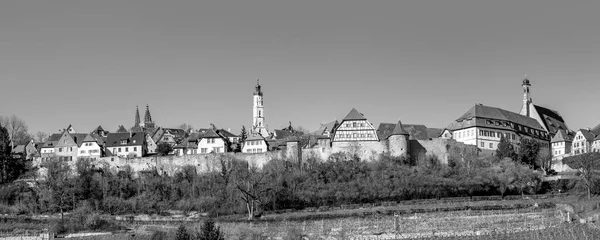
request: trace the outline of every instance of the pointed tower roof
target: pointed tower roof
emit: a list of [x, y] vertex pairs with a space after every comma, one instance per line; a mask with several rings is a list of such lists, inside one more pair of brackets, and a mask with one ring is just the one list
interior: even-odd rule
[[148, 104], [146, 107], [146, 110], [144, 120], [145, 123], [151, 123], [153, 122], [152, 119], [149, 108]]
[[362, 115], [364, 114], [359, 113], [354, 107], [346, 116], [343, 120], [368, 120]]
[[394, 129], [390, 135], [390, 136], [395, 135], [406, 135], [406, 136], [410, 135], [404, 128], [400, 120], [399, 120]]
[[140, 107], [136, 106], [136, 110], [134, 123], [134, 127], [139, 126], [140, 126], [141, 120], [140, 122], [140, 117], [139, 108]]

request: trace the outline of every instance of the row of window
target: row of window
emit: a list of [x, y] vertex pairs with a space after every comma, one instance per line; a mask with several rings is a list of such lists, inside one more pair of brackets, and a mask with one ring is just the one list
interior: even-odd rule
[[[122, 152], [122, 148], [120, 147], [118, 148], [113, 148], [113, 151], [116, 149], [118, 153]], [[124, 152], [129, 152], [129, 147], [124, 147]], [[137, 147], [133, 147], [133, 152], [136, 152], [137, 151]]]
[[216, 139], [217, 138], [208, 138], [206, 139], [208, 144], [214, 144]]
[[259, 141], [261, 140], [257, 141], [247, 141], [247, 145], [251, 146], [258, 145], [263, 145], [263, 141]]
[[[481, 141], [480, 143], [480, 147], [483, 148], [485, 148], [485, 142]], [[493, 149], [494, 145], [494, 143], [490, 143], [492, 142], [488, 143], [490, 145], [488, 145], [490, 149]]]
[[250, 153], [262, 153], [262, 149], [258, 148], [254, 148], [256, 149], [247, 149], [247, 151], [245, 152]]
[[363, 138], [367, 137], [368, 138], [372, 138], [373, 136], [373, 134], [372, 133], [366, 134], [362, 134], [354, 133], [352, 134], [339, 134], [337, 135], [341, 138], [351, 139], [349, 138]]
[[[88, 154], [93, 154], [101, 152], [97, 149], [93, 149], [95, 150], [88, 150]], [[85, 150], [81, 150], [80, 153], [81, 154], [85, 154], [86, 152]]]
[[[217, 153], [223, 152], [222, 149], [224, 148], [220, 147], [213, 147], [212, 150], [212, 152]], [[202, 154], [210, 153], [208, 151], [208, 148], [202, 148], [200, 149]]]
[[480, 136], [490, 137], [499, 138], [503, 137], [510, 140], [510, 139], [515, 140], [516, 140], [516, 134], [497, 132], [484, 130], [480, 130]]
[[345, 127], [364, 127], [365, 125], [364, 123], [360, 123], [355, 122], [351, 123], [347, 123], [346, 122]]
[[[548, 137], [548, 135], [546, 132], [538, 130], [523, 126], [515, 124], [510, 122], [499, 121], [489, 120], [490, 119], [486, 120], [486, 124], [491, 125], [509, 127], [527, 133], [542, 137]], [[468, 123], [470, 122], [469, 120]]]

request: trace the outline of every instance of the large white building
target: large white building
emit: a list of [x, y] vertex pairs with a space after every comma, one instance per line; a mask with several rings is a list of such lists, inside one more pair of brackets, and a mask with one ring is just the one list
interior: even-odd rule
[[522, 137], [523, 138], [533, 139], [539, 142], [542, 151], [549, 151], [550, 143], [550, 136], [547, 131], [543, 128], [539, 122], [532, 118], [502, 109], [478, 104], [470, 109], [448, 127], [442, 135], [450, 136], [457, 141], [472, 145], [477, 145], [480, 149], [491, 150], [496, 150], [502, 137], [507, 139], [517, 147]]

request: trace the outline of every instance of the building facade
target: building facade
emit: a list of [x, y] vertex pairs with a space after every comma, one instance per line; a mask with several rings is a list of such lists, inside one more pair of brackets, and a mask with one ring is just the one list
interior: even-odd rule
[[[457, 141], [470, 145], [475, 145], [484, 150], [496, 150], [502, 137], [511, 142], [518, 150], [518, 144], [522, 138], [532, 139], [540, 143], [541, 151], [550, 153], [550, 136], [537, 120], [522, 115], [498, 108], [477, 104], [470, 109], [447, 128], [451, 133], [451, 137]], [[446, 130], [442, 135], [447, 133]]]

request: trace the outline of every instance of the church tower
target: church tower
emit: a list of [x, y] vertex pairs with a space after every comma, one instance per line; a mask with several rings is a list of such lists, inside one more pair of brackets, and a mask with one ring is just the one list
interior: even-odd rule
[[520, 114], [529, 117], [531, 117], [531, 108], [532, 100], [530, 90], [531, 86], [530, 81], [525, 75], [525, 78], [522, 83], [523, 93], [523, 103], [522, 108]]
[[155, 128], [155, 125], [153, 121], [150, 113], [149, 107], [147, 104], [144, 120], [144, 128], [148, 129], [149, 128]]
[[136, 110], [134, 123], [134, 127], [141, 127], [140, 115], [139, 111], [139, 107], [137, 106], [136, 105]]
[[268, 132], [265, 125], [264, 118], [263, 94], [263, 93], [261, 89], [261, 85], [259, 84], [259, 80], [257, 80], [257, 84], [255, 88], [254, 96], [253, 97], [254, 102], [253, 103], [253, 127], [252, 129], [254, 133], [257, 133], [264, 137], [268, 137]]

